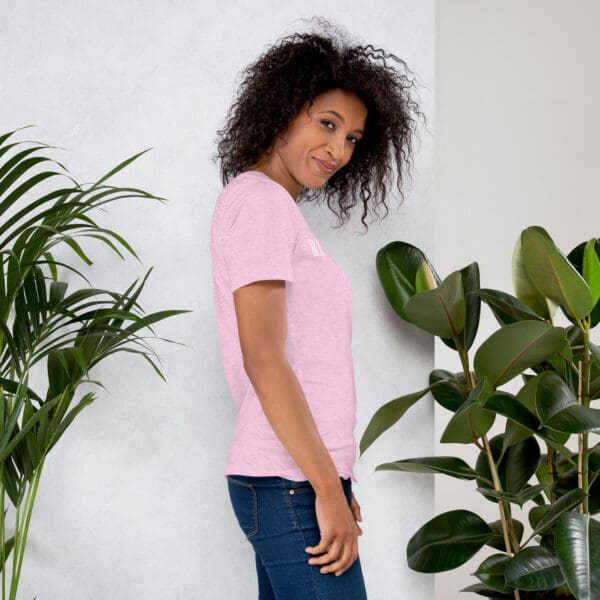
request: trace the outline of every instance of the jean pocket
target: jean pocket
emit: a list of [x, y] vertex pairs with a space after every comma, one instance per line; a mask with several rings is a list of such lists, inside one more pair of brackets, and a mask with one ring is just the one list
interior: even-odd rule
[[241, 528], [247, 538], [251, 538], [258, 533], [258, 515], [257, 496], [255, 488], [251, 484], [234, 479], [228, 476], [227, 478], [228, 484], [228, 489], [234, 512]]
[[307, 483], [308, 484], [293, 485], [290, 489], [290, 493], [294, 494], [297, 493], [301, 493], [314, 492], [314, 488], [311, 484]]

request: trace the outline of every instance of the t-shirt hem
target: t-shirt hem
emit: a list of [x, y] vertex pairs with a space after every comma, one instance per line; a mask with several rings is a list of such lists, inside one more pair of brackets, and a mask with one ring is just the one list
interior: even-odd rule
[[[298, 482], [307, 480], [306, 476], [302, 473], [301, 474], [283, 471], [261, 470], [250, 470], [246, 467], [235, 468], [234, 465], [225, 469], [223, 476], [226, 477], [229, 475], [240, 475], [254, 477], [280, 477]], [[358, 481], [353, 472], [344, 471], [340, 472], [338, 469], [338, 475], [342, 478], [346, 479], [350, 478], [355, 483]]]

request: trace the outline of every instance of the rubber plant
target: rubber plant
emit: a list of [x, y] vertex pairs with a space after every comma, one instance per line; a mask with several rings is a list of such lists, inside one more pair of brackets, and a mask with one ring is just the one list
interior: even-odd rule
[[[148, 271], [140, 283], [137, 279], [123, 292], [86, 287], [67, 293], [67, 282], [59, 280], [58, 267], [74, 271], [90, 285], [89, 280], [75, 268], [54, 258], [52, 248], [63, 243], [88, 265], [93, 263], [76, 238], [89, 237], [102, 241], [123, 258], [117, 243], [139, 260], [137, 254], [122, 236], [97, 224], [89, 214], [103, 205], [123, 198], [166, 201], [162, 198], [136, 188], [109, 186], [107, 180], [143, 154], [146, 150], [124, 161], [90, 186], [78, 185], [62, 164], [41, 154], [43, 148], [52, 147], [38, 142], [9, 141], [17, 129], [0, 136], [0, 512], [0, 563], [2, 582], [2, 599], [16, 600], [34, 502], [47, 456], [80, 412], [97, 398], [92, 391], [75, 398], [80, 383], [102, 384], [89, 378], [91, 368], [113, 353], [125, 351], [142, 355], [164, 381], [164, 376], [150, 355], [155, 354], [145, 339], [139, 332], [157, 322], [187, 310], [165, 310], [145, 315], [137, 300], [152, 269]], [[29, 381], [31, 369], [36, 365], [45, 367], [44, 390], [33, 390]], [[9, 533], [9, 508], [15, 521]], [[50, 186], [50, 180], [61, 182]]]
[[[498, 506], [499, 520], [489, 523], [474, 512], [459, 508], [436, 516], [417, 530], [407, 544], [407, 564], [415, 571], [433, 573], [455, 569], [486, 547], [489, 553], [473, 574], [479, 580], [463, 590], [493, 599], [566, 598], [589, 600], [600, 599], [600, 525], [594, 516], [600, 512], [600, 449], [597, 439], [600, 428], [600, 410], [592, 405], [600, 396], [600, 348], [590, 341], [590, 332], [600, 321], [600, 240], [595, 238], [580, 244], [566, 256], [542, 227], [532, 225], [521, 232], [511, 259], [515, 296], [499, 290], [480, 288], [479, 268], [476, 261], [441, 280], [427, 256], [416, 246], [395, 240], [378, 251], [375, 266], [386, 297], [398, 317], [437, 337], [457, 353], [462, 368], [457, 372], [434, 368], [424, 389], [389, 401], [375, 412], [360, 440], [360, 455], [427, 393], [452, 414], [441, 438], [441, 443], [475, 444], [479, 456], [473, 466], [452, 455], [406, 458], [378, 465], [375, 470], [441, 474], [474, 483], [477, 492]], [[478, 327], [482, 300], [492, 312], [500, 327], [472, 351]], [[531, 533], [524, 538], [525, 525], [512, 515], [517, 505], [527, 513]], [[559, 306], [565, 316], [562, 327], [553, 323]], [[497, 419], [502, 433], [489, 438], [488, 433]], [[501, 388], [512, 379], [517, 384], [510, 393]]]

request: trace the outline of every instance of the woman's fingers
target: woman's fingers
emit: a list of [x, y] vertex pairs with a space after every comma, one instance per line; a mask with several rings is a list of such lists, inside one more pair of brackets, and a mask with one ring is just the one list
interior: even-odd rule
[[330, 539], [326, 537], [322, 537], [320, 543], [316, 546], [309, 547], [305, 548], [305, 551], [311, 554], [321, 554], [327, 552], [328, 549], [331, 543]]
[[314, 565], [323, 565], [331, 563], [336, 560], [342, 555], [343, 547], [338, 541], [334, 541], [326, 552], [322, 555], [317, 557], [313, 557], [308, 560], [309, 564]]
[[334, 540], [327, 552], [320, 556], [310, 558], [308, 563], [315, 566], [324, 565], [319, 571], [324, 574], [335, 572], [336, 575], [340, 575], [349, 568], [358, 556], [358, 543], [356, 538], [352, 538], [343, 543]]
[[358, 521], [362, 521], [361, 510], [360, 506], [354, 495], [353, 491], [352, 493], [351, 502], [351, 508], [356, 520]]
[[344, 546], [342, 554], [338, 560], [322, 568], [320, 573], [335, 573], [336, 577], [340, 575], [348, 569], [356, 559], [358, 554], [355, 540], [354, 540]]
[[306, 552], [315, 555], [308, 560], [309, 565], [319, 566], [322, 574], [335, 573], [339, 575], [349, 568], [358, 557], [358, 544], [357, 537], [363, 533], [357, 523], [357, 517], [360, 518], [360, 507], [353, 497], [350, 506], [342, 492], [337, 497], [322, 497], [317, 494], [315, 501], [315, 509], [321, 535], [320, 543], [315, 546], [305, 548]]
[[351, 554], [351, 558], [349, 563], [346, 568], [339, 570], [335, 572], [336, 576], [340, 575], [352, 565], [358, 557], [358, 540], [354, 538], [352, 545]]
[[358, 521], [362, 522], [361, 509], [359, 504], [355, 497], [352, 491], [351, 503], [351, 507], [352, 511], [355, 521], [357, 521], [356, 526], [358, 530], [358, 536], [363, 534], [362, 528], [358, 525]]

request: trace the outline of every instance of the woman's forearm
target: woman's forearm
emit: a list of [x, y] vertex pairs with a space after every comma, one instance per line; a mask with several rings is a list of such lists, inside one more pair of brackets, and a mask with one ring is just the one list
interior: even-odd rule
[[343, 491], [336, 467], [319, 433], [302, 388], [297, 378], [285, 356], [262, 357], [251, 366], [246, 365], [246, 371], [256, 392], [264, 412], [274, 431], [286, 449], [310, 482], [318, 495], [336, 495]]

